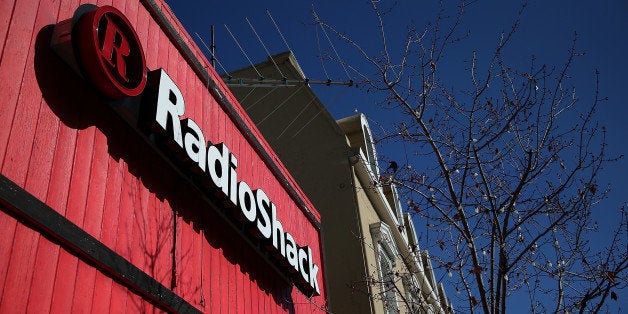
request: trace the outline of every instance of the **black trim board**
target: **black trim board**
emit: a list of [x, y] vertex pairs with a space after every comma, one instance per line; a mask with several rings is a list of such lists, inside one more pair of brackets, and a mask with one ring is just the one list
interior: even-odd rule
[[19, 217], [34, 225], [43, 234], [59, 241], [62, 246], [68, 249], [80, 258], [88, 261], [97, 268], [138, 293], [158, 306], [170, 312], [185, 313], [202, 313], [202, 312], [124, 258], [54, 210], [4, 176], [0, 174], [0, 208], [7, 209]]

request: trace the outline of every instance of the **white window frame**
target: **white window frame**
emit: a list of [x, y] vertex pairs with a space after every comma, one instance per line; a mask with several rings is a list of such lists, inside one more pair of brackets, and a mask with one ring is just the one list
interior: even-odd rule
[[379, 275], [381, 281], [382, 301], [384, 305], [384, 309], [387, 314], [399, 313], [396, 289], [387, 286], [388, 281], [393, 284], [395, 284], [394, 275], [394, 269], [396, 265], [396, 257], [398, 253], [390, 227], [383, 222], [370, 224], [370, 229], [376, 256]]

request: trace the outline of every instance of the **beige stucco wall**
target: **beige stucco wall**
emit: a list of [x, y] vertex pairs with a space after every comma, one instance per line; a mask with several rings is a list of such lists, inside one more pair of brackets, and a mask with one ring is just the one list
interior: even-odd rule
[[[354, 176], [355, 191], [358, 203], [360, 219], [360, 223], [362, 232], [363, 245], [365, 252], [366, 263], [369, 275], [374, 277], [376, 282], [370, 286], [371, 290], [371, 301], [373, 305], [374, 313], [385, 313], [384, 306], [381, 295], [382, 291], [382, 279], [380, 274], [376, 252], [377, 243], [373, 243], [373, 237], [370, 230], [370, 226], [382, 220], [377, 213], [365, 189], [374, 188], [363, 186], [357, 176]], [[401, 313], [409, 313], [408, 305], [404, 301], [406, 294], [405, 288], [402, 283], [401, 276], [395, 276], [395, 284], [399, 292], [396, 297], [397, 301], [397, 307]], [[401, 275], [410, 273], [400, 256], [395, 256], [395, 263], [396, 265], [393, 271]], [[393, 228], [397, 229], [397, 226], [389, 226], [394, 233]]]

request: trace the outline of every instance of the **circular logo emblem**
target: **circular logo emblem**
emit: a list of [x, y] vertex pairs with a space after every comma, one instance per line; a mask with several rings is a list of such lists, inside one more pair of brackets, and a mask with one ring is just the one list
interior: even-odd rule
[[120, 99], [139, 95], [143, 90], [146, 84], [147, 69], [143, 51], [138, 37], [128, 20], [118, 9], [110, 6], [103, 6], [87, 13], [82, 16], [76, 26], [74, 39], [79, 61], [85, 73], [91, 80], [100, 92], [112, 99]]

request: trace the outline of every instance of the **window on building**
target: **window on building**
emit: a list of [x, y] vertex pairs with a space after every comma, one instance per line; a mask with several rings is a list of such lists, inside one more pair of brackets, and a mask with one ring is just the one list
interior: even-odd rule
[[397, 251], [390, 228], [383, 222], [379, 222], [370, 225], [370, 229], [373, 240], [373, 245], [377, 259], [381, 293], [380, 296], [384, 305], [384, 309], [387, 314], [399, 313], [399, 308], [397, 300], [397, 295], [395, 271]]
[[379, 176], [379, 170], [378, 165], [377, 156], [374, 143], [370, 130], [365, 122], [363, 122], [363, 130], [365, 142], [365, 146], [368, 160], [369, 161], [371, 170], [375, 177], [378, 178]]
[[422, 303], [420, 286], [415, 276], [411, 274], [406, 275], [408, 276], [404, 276], [402, 281], [404, 286], [406, 303], [408, 313], [426, 313], [425, 304]]
[[[389, 256], [385, 254], [379, 254], [380, 277], [382, 280], [381, 285], [382, 293], [381, 297], [384, 304], [385, 313], [390, 314], [399, 313], [399, 309], [397, 303], [396, 290], [395, 283], [396, 279], [394, 275], [394, 267], [392, 262]], [[385, 251], [384, 249], [379, 251]]]

